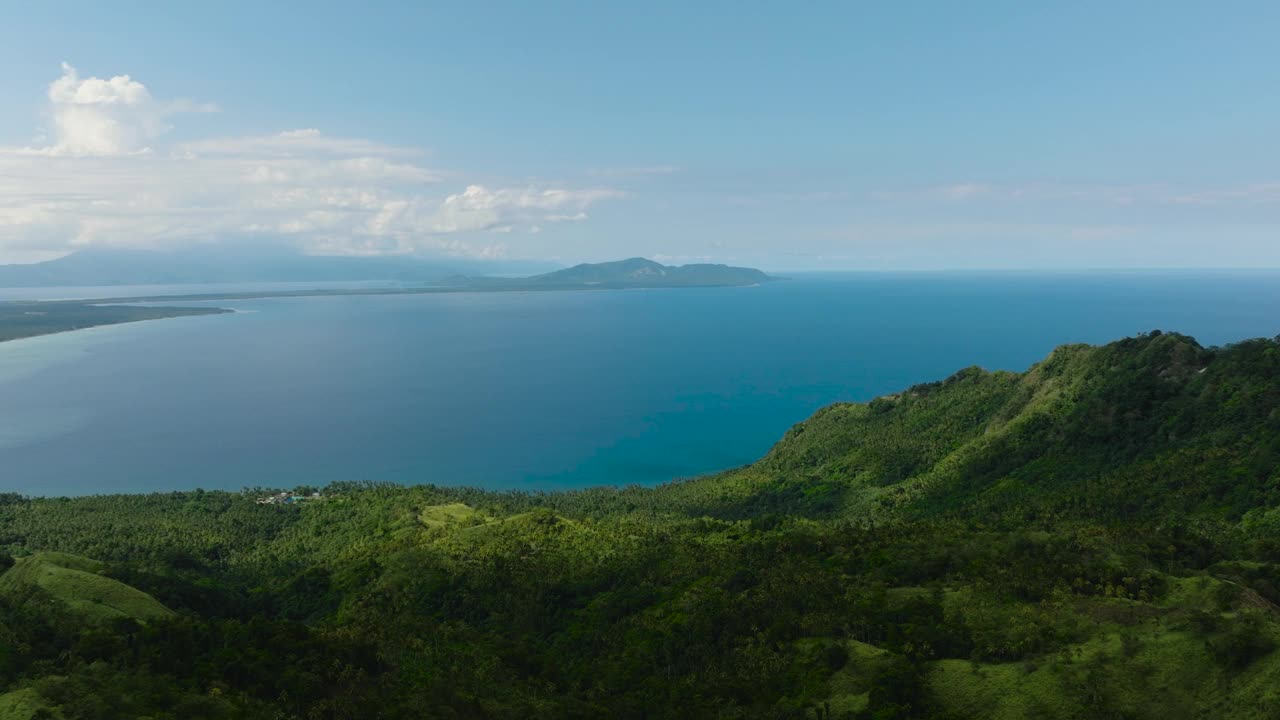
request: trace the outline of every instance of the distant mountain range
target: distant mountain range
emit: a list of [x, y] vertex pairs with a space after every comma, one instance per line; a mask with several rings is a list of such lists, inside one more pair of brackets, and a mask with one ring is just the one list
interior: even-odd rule
[[87, 250], [42, 263], [0, 265], [0, 287], [36, 287], [278, 282], [394, 281], [412, 283], [434, 283], [460, 275], [524, 275], [554, 270], [558, 264], [538, 261], [477, 261], [391, 257], [311, 256], [276, 250], [249, 253], [210, 248], [173, 251], [121, 250]]
[[476, 261], [390, 257], [309, 256], [286, 252], [240, 253], [208, 249], [165, 252], [130, 250], [89, 250], [42, 263], [0, 266], [0, 287], [25, 287], [204, 284], [215, 283], [382, 281], [483, 290], [518, 286], [533, 289], [592, 287], [652, 287], [741, 286], [765, 282], [773, 278], [756, 269], [710, 264], [667, 266], [641, 257], [558, 269], [551, 263], [535, 261]]
[[479, 292], [585, 291], [612, 289], [751, 286], [776, 279], [756, 269], [710, 264], [667, 266], [642, 258], [583, 265], [525, 277], [470, 276], [422, 261], [374, 258], [310, 258], [293, 256], [290, 262], [267, 265], [215, 258], [207, 268], [196, 267], [190, 254], [161, 255], [169, 264], [158, 262], [156, 253], [114, 253], [80, 254], [38, 265], [0, 266], [0, 287], [17, 287], [167, 285], [206, 283], [277, 282], [291, 280], [322, 282], [346, 280], [404, 281], [394, 286], [275, 288], [209, 292], [209, 288], [192, 288], [193, 292], [166, 290], [164, 294], [128, 294], [103, 289], [101, 297], [72, 300], [27, 300], [0, 302], [0, 342], [103, 325], [180, 316], [229, 312], [220, 308], [136, 306], [140, 303], [166, 303], [284, 297], [433, 294]]

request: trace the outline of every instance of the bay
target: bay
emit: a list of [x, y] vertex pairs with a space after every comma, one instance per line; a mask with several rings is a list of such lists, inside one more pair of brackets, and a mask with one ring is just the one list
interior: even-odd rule
[[[208, 303], [238, 310], [235, 314], [162, 320], [0, 343], [0, 491], [53, 495], [298, 485], [350, 480], [474, 485], [497, 489], [552, 490], [602, 484], [651, 484], [747, 464], [765, 453], [787, 428], [832, 401], [860, 401], [946, 376], [969, 365], [1021, 371], [1061, 343], [1107, 341], [1156, 328], [1193, 335], [1207, 346], [1280, 333], [1280, 272], [1057, 273], [1053, 274], [967, 273], [801, 275], [759, 287], [727, 288], [258, 299]], [[89, 296], [70, 289], [58, 289], [61, 297]]]

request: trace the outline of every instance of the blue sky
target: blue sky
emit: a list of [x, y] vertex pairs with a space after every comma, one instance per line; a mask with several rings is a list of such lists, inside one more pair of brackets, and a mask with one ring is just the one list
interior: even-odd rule
[[577, 261], [643, 255], [671, 262], [734, 262], [781, 270], [1280, 266], [1280, 45], [1274, 41], [1280, 10], [1276, 3], [744, 3], [121, 3], [12, 4], [0, 34], [0, 261], [28, 261], [95, 246], [167, 247], [245, 238], [289, 242], [308, 252], [527, 257]]

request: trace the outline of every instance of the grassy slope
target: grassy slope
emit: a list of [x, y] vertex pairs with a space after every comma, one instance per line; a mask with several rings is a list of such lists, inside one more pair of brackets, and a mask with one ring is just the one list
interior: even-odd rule
[[60, 720], [63, 716], [57, 708], [48, 704], [35, 688], [27, 688], [0, 694], [0, 720], [31, 720], [39, 711], [44, 710], [52, 720]]
[[[1207, 351], [1181, 335], [1158, 335], [1103, 347], [1065, 346], [1023, 375], [973, 370], [864, 405], [833, 405], [793, 429], [758, 466], [742, 474], [744, 484], [763, 468], [778, 480], [763, 493], [793, 485], [812, 496], [838, 496], [841, 512], [886, 520], [960, 517], [1014, 525], [1120, 518], [1148, 522], [1169, 518], [1196, 523], [1217, 535], [1246, 532], [1245, 513], [1268, 500], [1265, 493], [1280, 477], [1273, 453], [1279, 433], [1277, 391], [1280, 363], [1273, 343], [1250, 343], [1224, 351]], [[1057, 653], [1034, 662], [992, 663], [953, 659], [928, 664], [928, 686], [944, 709], [961, 717], [1066, 718], [1090, 715], [1080, 697], [1094, 697], [1100, 709], [1146, 717], [1220, 717], [1265, 718], [1280, 717], [1280, 652], [1272, 651], [1237, 672], [1225, 670], [1208, 655], [1203, 634], [1189, 632], [1186, 617], [1199, 612], [1227, 622], [1250, 606], [1261, 607], [1267, 621], [1263, 632], [1274, 644], [1280, 639], [1279, 610], [1258, 598], [1221, 609], [1209, 598], [1223, 581], [1205, 575], [1195, 578], [1165, 577], [1171, 590], [1158, 602], [1109, 601], [1134, 607], [1121, 613], [1151, 619], [1137, 628], [1098, 619]], [[1251, 375], [1239, 374], [1242, 356], [1254, 361]], [[848, 706], [837, 692], [832, 707]]]
[[[1134, 717], [1187, 718], [1214, 717], [1260, 719], [1277, 717], [1280, 709], [1280, 654], [1273, 652], [1238, 672], [1225, 672], [1206, 651], [1204, 641], [1189, 631], [1162, 626], [1136, 629], [1112, 627], [1098, 628], [1090, 639], [1065, 646], [1058, 653], [1033, 661], [986, 663], [955, 659], [938, 660], [928, 666], [928, 686], [944, 709], [961, 717], [982, 717], [994, 720], [1029, 718], [1073, 718], [1088, 714], [1092, 708], [1100, 716], [1121, 711]], [[1127, 635], [1132, 638], [1129, 655], [1121, 638]]]
[[875, 518], [1006, 514], [1013, 506], [1024, 512], [1017, 521], [1073, 515], [1098, 519], [1098, 513], [1138, 515], [1175, 511], [1217, 520], [1239, 521], [1241, 513], [1258, 506], [1268, 481], [1277, 477], [1273, 461], [1280, 445], [1280, 353], [1273, 342], [1255, 341], [1223, 350], [1205, 350], [1184, 335], [1164, 334], [1127, 340], [1103, 347], [1064, 346], [1022, 375], [969, 368], [944, 381], [921, 386], [865, 404], [833, 405], [793, 428], [765, 459], [733, 479], [740, 485], [761, 485], [756, 476], [766, 474], [771, 481], [750, 499], [759, 504], [760, 496], [788, 495], [790, 499], [827, 498], [828, 504], [809, 503], [818, 510], [831, 509], [835, 498], [842, 513]]
[[43, 552], [18, 560], [0, 579], [0, 594], [10, 599], [23, 598], [33, 589], [38, 590], [40, 595], [25, 598], [27, 602], [47, 599], [69, 610], [74, 614], [91, 622], [106, 622], [119, 618], [129, 618], [145, 622], [170, 616], [171, 612], [148, 594], [100, 574], [106, 567], [92, 560], [63, 553]]

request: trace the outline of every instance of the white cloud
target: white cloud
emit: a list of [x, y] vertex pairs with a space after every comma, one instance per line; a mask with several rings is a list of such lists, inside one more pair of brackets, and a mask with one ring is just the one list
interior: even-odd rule
[[925, 220], [905, 222], [895, 219], [853, 223], [815, 236], [804, 248], [787, 253], [792, 259], [778, 263], [777, 269], [837, 267], [865, 270], [965, 270], [1022, 269], [1035, 268], [1055, 270], [1111, 268], [1247, 267], [1274, 232], [1271, 223], [1244, 223], [1214, 224], [1214, 231], [1241, 242], [1213, 245], [1211, 255], [1200, 254], [1207, 246], [1203, 230], [1192, 225], [1181, 226], [1157, 225], [1142, 222], [1116, 223], [993, 220], [989, 221]]
[[1101, 206], [1227, 206], [1266, 205], [1280, 203], [1280, 183], [1268, 182], [1218, 187], [1192, 187], [1161, 183], [1122, 184], [1049, 182], [993, 183], [964, 182], [916, 189], [881, 191], [872, 194], [877, 199], [897, 199], [920, 200], [942, 199], [959, 203], [1049, 202], [1054, 203], [1078, 202]]
[[329, 254], [363, 254], [432, 252], [493, 258], [509, 252], [507, 246], [483, 239], [510, 229], [585, 218], [592, 204], [623, 195], [612, 189], [533, 185], [506, 187], [474, 184], [457, 193], [443, 187], [444, 175], [420, 164], [421, 151], [358, 138], [332, 137], [312, 127], [259, 136], [211, 138], [163, 146], [160, 141], [174, 112], [204, 108], [189, 102], [159, 102], [143, 84], [124, 74], [110, 79], [82, 78], [68, 65], [63, 74], [48, 89], [54, 144], [43, 148], [0, 147], [0, 262], [53, 256], [86, 247], [164, 247], [235, 237], [287, 237], [304, 251]]
[[39, 154], [81, 156], [110, 156], [149, 151], [149, 143], [168, 130], [166, 117], [179, 112], [200, 112], [212, 110], [212, 106], [181, 100], [168, 103], [157, 103], [146, 87], [126, 74], [105, 79], [95, 77], [81, 78], [73, 66], [63, 63], [63, 75], [50, 84], [47, 94], [55, 143], [49, 147], [31, 149]]
[[952, 185], [946, 186], [940, 189], [945, 196], [951, 199], [961, 200], [972, 197], [985, 194], [990, 192], [991, 188], [986, 185], [975, 183], [960, 183]]
[[176, 147], [176, 154], [188, 157], [222, 156], [227, 157], [280, 158], [326, 156], [360, 156], [365, 157], [414, 156], [420, 153], [415, 149], [392, 146], [364, 139], [332, 137], [314, 128], [305, 128], [281, 132], [273, 135], [215, 138], [185, 143]]
[[608, 189], [567, 190], [563, 189], [540, 189], [533, 188], [492, 190], [480, 185], [470, 185], [464, 192], [447, 196], [434, 216], [432, 229], [437, 232], [456, 232], [472, 230], [489, 230], [519, 222], [531, 222], [537, 220], [556, 222], [587, 219], [586, 208], [601, 200], [622, 197], [622, 192]]
[[682, 168], [672, 165], [657, 165], [653, 166], [631, 167], [597, 169], [588, 171], [589, 175], [600, 177], [615, 178], [639, 178], [670, 175], [680, 172]]
[[1227, 203], [1237, 203], [1249, 205], [1268, 205], [1280, 203], [1280, 182], [1249, 184], [1235, 187], [1193, 191], [1177, 194], [1171, 200], [1174, 204], [1183, 205], [1212, 206]]
[[716, 257], [706, 254], [695, 255], [687, 254], [675, 254], [657, 253], [648, 258], [659, 263], [668, 264], [709, 263], [715, 261]]
[[550, 215], [545, 218], [546, 221], [551, 222], [577, 222], [587, 220], [588, 216], [583, 210], [572, 214], [562, 214]]

